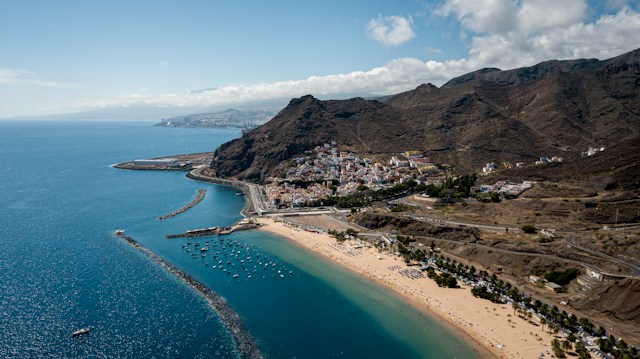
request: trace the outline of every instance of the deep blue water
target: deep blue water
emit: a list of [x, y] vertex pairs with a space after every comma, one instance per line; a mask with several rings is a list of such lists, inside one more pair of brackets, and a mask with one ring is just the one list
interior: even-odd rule
[[[196, 292], [111, 234], [117, 229], [125, 229], [128, 234], [228, 299], [269, 358], [475, 358], [473, 351], [448, 331], [386, 291], [275, 236], [256, 231], [236, 233], [221, 242], [217, 238], [199, 239], [202, 245], [209, 240], [213, 249], [203, 258], [191, 243], [189, 252], [182, 248], [188, 241], [183, 239], [165, 240], [164, 235], [194, 228], [231, 224], [239, 219], [244, 200], [231, 188], [186, 180], [184, 173], [127, 171], [110, 168], [110, 164], [136, 159], [210, 150], [240, 134], [237, 130], [156, 128], [145, 122], [0, 122], [0, 358], [46, 357], [191, 358], [228, 358], [237, 356], [231, 337], [216, 315]], [[200, 187], [208, 190], [205, 200], [187, 212], [162, 222], [155, 218], [179, 208], [195, 198]], [[91, 324], [95, 329], [84, 338], [70, 338], [71, 331]], [[222, 265], [238, 279], [218, 269]], [[212, 258], [217, 250], [222, 264]]]

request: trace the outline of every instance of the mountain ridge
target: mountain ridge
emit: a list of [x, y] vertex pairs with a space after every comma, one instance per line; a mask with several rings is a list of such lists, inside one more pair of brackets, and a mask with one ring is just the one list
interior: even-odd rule
[[294, 99], [269, 122], [218, 148], [211, 165], [218, 175], [260, 181], [283, 170], [282, 163], [322, 143], [336, 141], [341, 149], [363, 154], [393, 154], [408, 150], [420, 150], [437, 162], [454, 165], [459, 172], [476, 172], [487, 162], [503, 162], [532, 161], [542, 156], [554, 156], [575, 159], [590, 146], [607, 147], [640, 133], [640, 49], [606, 60], [589, 59], [560, 61], [552, 59], [533, 66], [504, 71], [493, 68], [483, 69], [454, 78], [441, 87], [425, 83], [413, 90], [386, 97], [382, 101], [359, 98], [321, 101], [310, 95]]

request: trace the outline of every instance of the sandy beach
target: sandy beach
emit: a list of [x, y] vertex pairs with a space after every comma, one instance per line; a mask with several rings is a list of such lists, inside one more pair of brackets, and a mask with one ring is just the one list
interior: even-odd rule
[[461, 288], [452, 289], [438, 287], [434, 281], [426, 277], [420, 278], [411, 274], [412, 267], [407, 267], [400, 258], [384, 253], [380, 253], [374, 248], [352, 248], [348, 242], [341, 244], [327, 234], [321, 234], [290, 227], [284, 223], [268, 218], [260, 218], [261, 229], [288, 239], [303, 247], [328, 258], [393, 290], [417, 308], [447, 324], [478, 349], [483, 357], [514, 358], [539, 358], [542, 352], [545, 358], [550, 358], [552, 334], [548, 334], [546, 326], [544, 332], [535, 316], [530, 322], [514, 313], [514, 309], [509, 305], [500, 305], [472, 296], [470, 288], [459, 282]]

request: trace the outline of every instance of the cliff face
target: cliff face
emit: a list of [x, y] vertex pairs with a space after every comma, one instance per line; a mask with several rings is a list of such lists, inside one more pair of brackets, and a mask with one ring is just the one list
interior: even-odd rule
[[386, 98], [383, 102], [358, 98], [340, 101], [321, 101], [310, 96], [295, 99], [268, 123], [218, 148], [212, 166], [219, 175], [259, 180], [278, 172], [280, 163], [320, 144], [336, 140], [341, 148], [365, 154], [390, 154], [408, 150], [422, 150], [436, 161], [452, 164], [462, 172], [477, 171], [484, 163], [492, 161], [531, 161], [541, 156], [577, 157], [590, 146], [608, 147], [640, 133], [640, 49], [605, 61], [594, 60], [549, 61], [530, 67], [512, 70], [484, 69], [453, 79], [440, 88], [427, 84], [410, 91]]

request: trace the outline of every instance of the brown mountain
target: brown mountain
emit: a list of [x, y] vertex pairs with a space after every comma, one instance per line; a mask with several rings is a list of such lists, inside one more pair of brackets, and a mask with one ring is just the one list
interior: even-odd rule
[[436, 161], [452, 164], [461, 172], [477, 171], [488, 161], [531, 161], [540, 156], [559, 156], [573, 160], [590, 146], [610, 146], [640, 134], [640, 49], [603, 61], [595, 60], [547, 61], [531, 67], [510, 70], [484, 69], [455, 78], [439, 88], [430, 84], [420, 86], [414, 90], [386, 98], [382, 101], [358, 99], [322, 101], [308, 96], [293, 100], [268, 123], [218, 148], [211, 166], [219, 175], [259, 180], [279, 172], [281, 162], [299, 155], [319, 144], [336, 141], [341, 148], [365, 154], [390, 154], [408, 150], [422, 150]]

